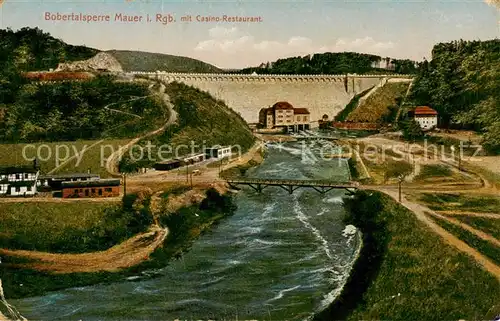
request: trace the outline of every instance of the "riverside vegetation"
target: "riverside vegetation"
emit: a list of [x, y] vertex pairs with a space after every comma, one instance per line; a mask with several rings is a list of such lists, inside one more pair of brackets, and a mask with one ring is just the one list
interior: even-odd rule
[[[40, 295], [48, 291], [53, 291], [70, 287], [84, 286], [98, 283], [119, 281], [128, 276], [136, 275], [146, 269], [163, 267], [171, 260], [188, 251], [194, 241], [203, 233], [225, 217], [232, 214], [234, 210], [234, 204], [230, 195], [223, 195], [213, 189], [208, 189], [206, 193], [206, 197], [201, 203], [180, 209], [174, 213], [158, 212], [160, 224], [167, 227], [170, 231], [165, 242], [166, 246], [157, 248], [145, 262], [116, 273], [106, 272], [59, 274], [53, 274], [27, 269], [10, 268], [11, 264], [25, 263], [25, 260], [19, 258], [3, 257], [0, 267], [0, 277], [3, 281], [6, 297], [15, 298]], [[131, 194], [124, 197], [121, 207], [113, 207], [113, 216], [107, 216], [103, 222], [92, 229], [87, 228], [85, 223], [65, 223], [56, 220], [43, 223], [45, 227], [52, 223], [51, 229], [56, 230], [61, 227], [65, 233], [60, 233], [35, 240], [33, 245], [16, 243], [17, 247], [38, 250], [43, 247], [63, 253], [80, 252], [85, 252], [103, 249], [119, 242], [133, 233], [144, 231], [152, 222], [153, 218], [150, 205], [150, 198], [135, 194]], [[99, 208], [83, 206], [88, 216], [102, 215]], [[66, 240], [82, 244], [65, 244]], [[105, 222], [113, 224], [108, 227], [104, 225]], [[9, 244], [5, 237], [1, 242]], [[91, 233], [97, 231], [104, 231], [104, 233]], [[49, 213], [44, 210], [40, 213]]]
[[363, 248], [343, 291], [334, 304], [327, 310], [317, 316], [317, 320], [368, 320], [378, 319], [411, 320], [490, 320], [500, 313], [497, 294], [498, 282], [495, 278], [475, 264], [472, 259], [442, 242], [439, 236], [430, 231], [409, 211], [384, 194], [372, 191], [358, 191], [353, 198], [344, 199], [349, 214], [346, 218], [346, 223], [356, 225], [363, 233]]

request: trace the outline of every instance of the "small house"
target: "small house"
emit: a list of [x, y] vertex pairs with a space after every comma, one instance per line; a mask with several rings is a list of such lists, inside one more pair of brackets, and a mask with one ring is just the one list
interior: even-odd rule
[[202, 153], [198, 153], [198, 154], [195, 153], [181, 158], [183, 166], [184, 165], [188, 165], [198, 163], [205, 161], [206, 157], [206, 155]]
[[101, 180], [77, 181], [63, 182], [61, 183], [62, 187], [62, 198], [91, 198], [112, 197], [116, 197], [120, 196], [120, 186], [121, 184], [120, 179], [103, 179]]
[[181, 160], [177, 159], [172, 159], [166, 161], [157, 163], [153, 166], [155, 170], [162, 171], [166, 171], [178, 168], [182, 166], [182, 164]]
[[413, 113], [415, 121], [419, 124], [422, 130], [429, 130], [434, 128], [437, 127], [438, 121], [438, 115], [437, 111], [427, 106], [418, 106], [420, 107], [416, 107]]
[[8, 167], [0, 167], [0, 196], [33, 196], [37, 193], [36, 184], [39, 174], [39, 170], [34, 166], [12, 166]]
[[223, 158], [230, 157], [232, 153], [231, 150], [231, 146], [227, 147], [217, 146], [219, 147], [206, 148], [205, 151], [205, 155], [206, 159], [215, 158], [219, 159]]

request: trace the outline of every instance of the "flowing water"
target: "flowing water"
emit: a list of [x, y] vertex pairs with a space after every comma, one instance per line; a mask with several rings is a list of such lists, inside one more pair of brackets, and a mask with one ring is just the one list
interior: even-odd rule
[[[244, 188], [236, 194], [235, 200], [238, 207], [234, 215], [225, 219], [209, 233], [204, 234], [182, 258], [172, 262], [162, 270], [148, 271], [117, 283], [75, 288], [50, 293], [44, 296], [17, 300], [12, 302], [23, 315], [31, 320], [195, 320], [203, 319], [232, 320], [306, 320], [329, 305], [342, 288], [360, 247], [359, 234], [354, 227], [343, 225], [342, 190], [333, 190], [323, 195], [311, 189], [300, 188], [291, 195], [277, 187], [267, 187], [261, 195], [249, 188]], [[332, 179], [346, 182], [349, 178], [348, 166], [345, 160], [318, 160], [323, 143], [316, 142], [313, 146], [304, 148], [303, 143], [291, 143], [270, 145], [264, 163], [248, 172], [247, 176], [263, 178], [315, 179]], [[156, 274], [155, 278], [145, 277], [150, 274]]]

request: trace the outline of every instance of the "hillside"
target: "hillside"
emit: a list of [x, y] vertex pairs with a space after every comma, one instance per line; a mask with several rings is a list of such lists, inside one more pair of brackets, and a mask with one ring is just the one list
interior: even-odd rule
[[484, 134], [484, 147], [493, 152], [500, 153], [500, 101], [500, 39], [485, 41], [455, 41], [448, 43], [440, 43], [434, 46], [431, 61], [422, 63], [412, 89], [411, 98], [414, 105], [426, 105], [430, 106], [439, 112], [441, 126], [452, 126], [458, 128], [472, 128]]
[[164, 54], [152, 53], [137, 51], [132, 51], [112, 50], [106, 52], [113, 56], [118, 61], [122, 67], [123, 71], [144, 71], [149, 72], [162, 71], [186, 73], [221, 73], [222, 70], [214, 66], [196, 59], [186, 57]]
[[168, 128], [167, 132], [139, 143], [145, 147], [149, 140], [154, 145], [150, 152], [154, 158], [150, 160], [146, 156], [138, 154], [133, 157], [141, 161], [132, 161], [128, 152], [120, 163], [120, 172], [132, 172], [142, 167], [148, 167], [160, 160], [158, 156], [160, 146], [169, 146], [161, 154], [161, 160], [178, 157], [195, 152], [203, 151], [203, 146], [208, 147], [217, 145], [228, 146], [239, 146], [243, 152], [249, 149], [253, 144], [255, 139], [250, 129], [242, 117], [226, 106], [224, 102], [217, 100], [208, 93], [181, 83], [174, 82], [169, 84], [163, 84], [178, 117], [177, 124]]
[[[15, 31], [8, 29], [0, 29], [0, 75], [4, 69], [10, 68], [19, 71], [35, 71], [55, 69], [60, 65], [60, 69], [77, 71], [82, 70], [82, 66], [89, 65], [88, 70], [96, 70], [101, 65], [112, 66], [111, 70], [138, 71], [155, 71], [159, 70], [175, 72], [210, 73], [219, 73], [223, 71], [214, 66], [192, 58], [163, 54], [135, 51], [113, 50], [103, 52], [97, 49], [81, 46], [76, 46], [65, 43], [63, 40], [57, 39], [40, 29], [27, 27]], [[101, 55], [95, 59], [97, 54]], [[103, 55], [105, 53], [110, 55]]]
[[59, 63], [88, 59], [98, 53], [99, 50], [83, 46], [75, 46], [67, 44], [61, 40], [57, 39], [37, 28], [23, 28], [17, 31], [0, 29], [0, 71], [8, 67], [15, 68], [20, 71], [24, 71], [47, 70], [51, 68], [56, 68]]
[[99, 76], [86, 81], [38, 84], [27, 83], [23, 84], [11, 93], [12, 98], [10, 103], [3, 105], [3, 115], [0, 119], [0, 141], [7, 142], [27, 142], [88, 139], [92, 139], [132, 137], [150, 129], [160, 127], [168, 117], [161, 98], [153, 94], [148, 88], [147, 84], [117, 82], [114, 77], [106, 76]]
[[397, 111], [398, 107], [408, 88], [409, 84], [404, 82], [395, 82], [393, 83], [389, 82], [378, 88], [369, 96], [365, 99], [360, 100], [359, 104], [349, 115], [346, 120], [354, 122], [373, 122], [371, 123], [379, 122], [392, 122]]
[[279, 59], [274, 62], [269, 62], [258, 67], [245, 68], [236, 73], [249, 74], [255, 72], [259, 74], [344, 74], [351, 73], [364, 74], [368, 73], [375, 74], [385, 74], [389, 73], [408, 74], [416, 73], [415, 62], [410, 60], [391, 59], [390, 61], [394, 64], [393, 70], [389, 70], [375, 67], [384, 59], [379, 56], [368, 54], [349, 52], [331, 53], [318, 53], [302, 57], [294, 57]]

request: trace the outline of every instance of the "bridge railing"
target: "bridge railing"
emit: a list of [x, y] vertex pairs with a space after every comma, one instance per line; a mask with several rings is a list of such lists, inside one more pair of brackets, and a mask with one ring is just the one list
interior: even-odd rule
[[295, 185], [318, 186], [330, 186], [353, 187], [358, 187], [360, 183], [356, 182], [336, 182], [329, 180], [300, 180], [278, 179], [256, 179], [251, 178], [247, 179], [225, 179], [229, 183], [257, 184], [278, 185]]

